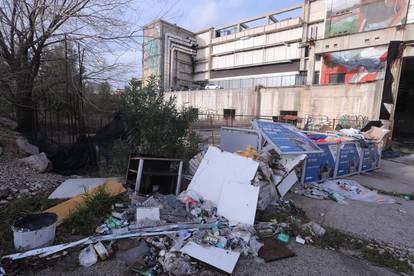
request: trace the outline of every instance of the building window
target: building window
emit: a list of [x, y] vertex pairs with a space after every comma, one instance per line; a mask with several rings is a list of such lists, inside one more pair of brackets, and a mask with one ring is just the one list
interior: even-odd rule
[[320, 74], [320, 72], [319, 71], [315, 71], [314, 73], [313, 80], [313, 84], [319, 84]]
[[224, 109], [223, 112], [224, 118], [227, 119], [235, 119], [235, 114], [236, 110], [234, 109]]
[[291, 111], [281, 110], [280, 113], [281, 116], [288, 115], [296, 116], [298, 115], [298, 111]]
[[304, 53], [304, 57], [309, 57], [309, 46], [305, 46], [304, 50], [305, 48]]
[[329, 77], [329, 83], [332, 84], [337, 84], [344, 83], [345, 81], [345, 73], [338, 73], [336, 74], [330, 74]]

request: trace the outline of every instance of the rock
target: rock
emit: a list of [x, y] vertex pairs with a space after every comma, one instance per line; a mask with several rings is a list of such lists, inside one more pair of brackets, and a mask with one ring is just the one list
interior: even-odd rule
[[10, 192], [8, 188], [6, 187], [2, 187], [0, 190], [0, 199], [6, 198], [8, 197]]
[[0, 200], [0, 205], [3, 205], [8, 204], [8, 200]]
[[49, 159], [47, 158], [45, 153], [39, 153], [41, 154], [32, 155], [28, 157], [20, 159], [19, 158], [19, 162], [27, 165], [38, 172], [42, 173], [47, 171], [47, 169], [51, 167], [51, 163]]
[[30, 193], [28, 189], [21, 189], [20, 191], [19, 189], [19, 194], [23, 196], [28, 195], [30, 195]]
[[16, 139], [16, 143], [20, 151], [33, 155], [39, 154], [39, 149], [38, 147], [31, 144], [29, 142], [25, 137], [19, 137]]
[[14, 130], [18, 127], [18, 123], [17, 122], [6, 117], [0, 117], [0, 125], [4, 127], [6, 127], [12, 130]]

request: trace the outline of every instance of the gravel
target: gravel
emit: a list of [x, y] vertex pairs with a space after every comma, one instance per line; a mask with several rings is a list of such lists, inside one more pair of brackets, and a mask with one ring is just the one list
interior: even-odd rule
[[17, 198], [24, 197], [35, 197], [47, 195], [63, 182], [68, 177], [52, 173], [39, 173], [27, 166], [18, 162], [17, 159], [8, 159], [4, 157], [0, 157], [0, 205], [3, 205]]

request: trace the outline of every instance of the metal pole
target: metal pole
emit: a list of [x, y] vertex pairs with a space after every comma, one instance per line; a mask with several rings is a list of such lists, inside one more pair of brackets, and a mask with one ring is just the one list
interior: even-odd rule
[[178, 175], [176, 189], [176, 195], [178, 195], [180, 191], [181, 187], [182, 170], [183, 168], [183, 161], [180, 161], [179, 166]]
[[135, 194], [138, 194], [140, 189], [141, 181], [143, 170], [144, 161], [143, 159], [139, 159], [139, 163], [138, 168], [136, 181], [135, 188]]

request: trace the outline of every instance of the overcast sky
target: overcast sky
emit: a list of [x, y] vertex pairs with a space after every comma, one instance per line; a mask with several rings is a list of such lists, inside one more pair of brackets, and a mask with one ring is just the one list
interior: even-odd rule
[[[151, 21], [160, 18], [188, 29], [192, 31], [198, 31], [210, 27], [215, 27], [239, 21], [244, 19], [303, 2], [302, 0], [205, 0], [136, 0], [133, 11], [131, 9], [133, 24], [138, 26], [142, 26]], [[128, 65], [129, 73], [122, 74], [119, 79], [118, 87], [123, 87], [128, 78], [141, 76], [141, 46], [140, 44], [127, 51], [123, 50], [122, 55], [118, 60]]]

